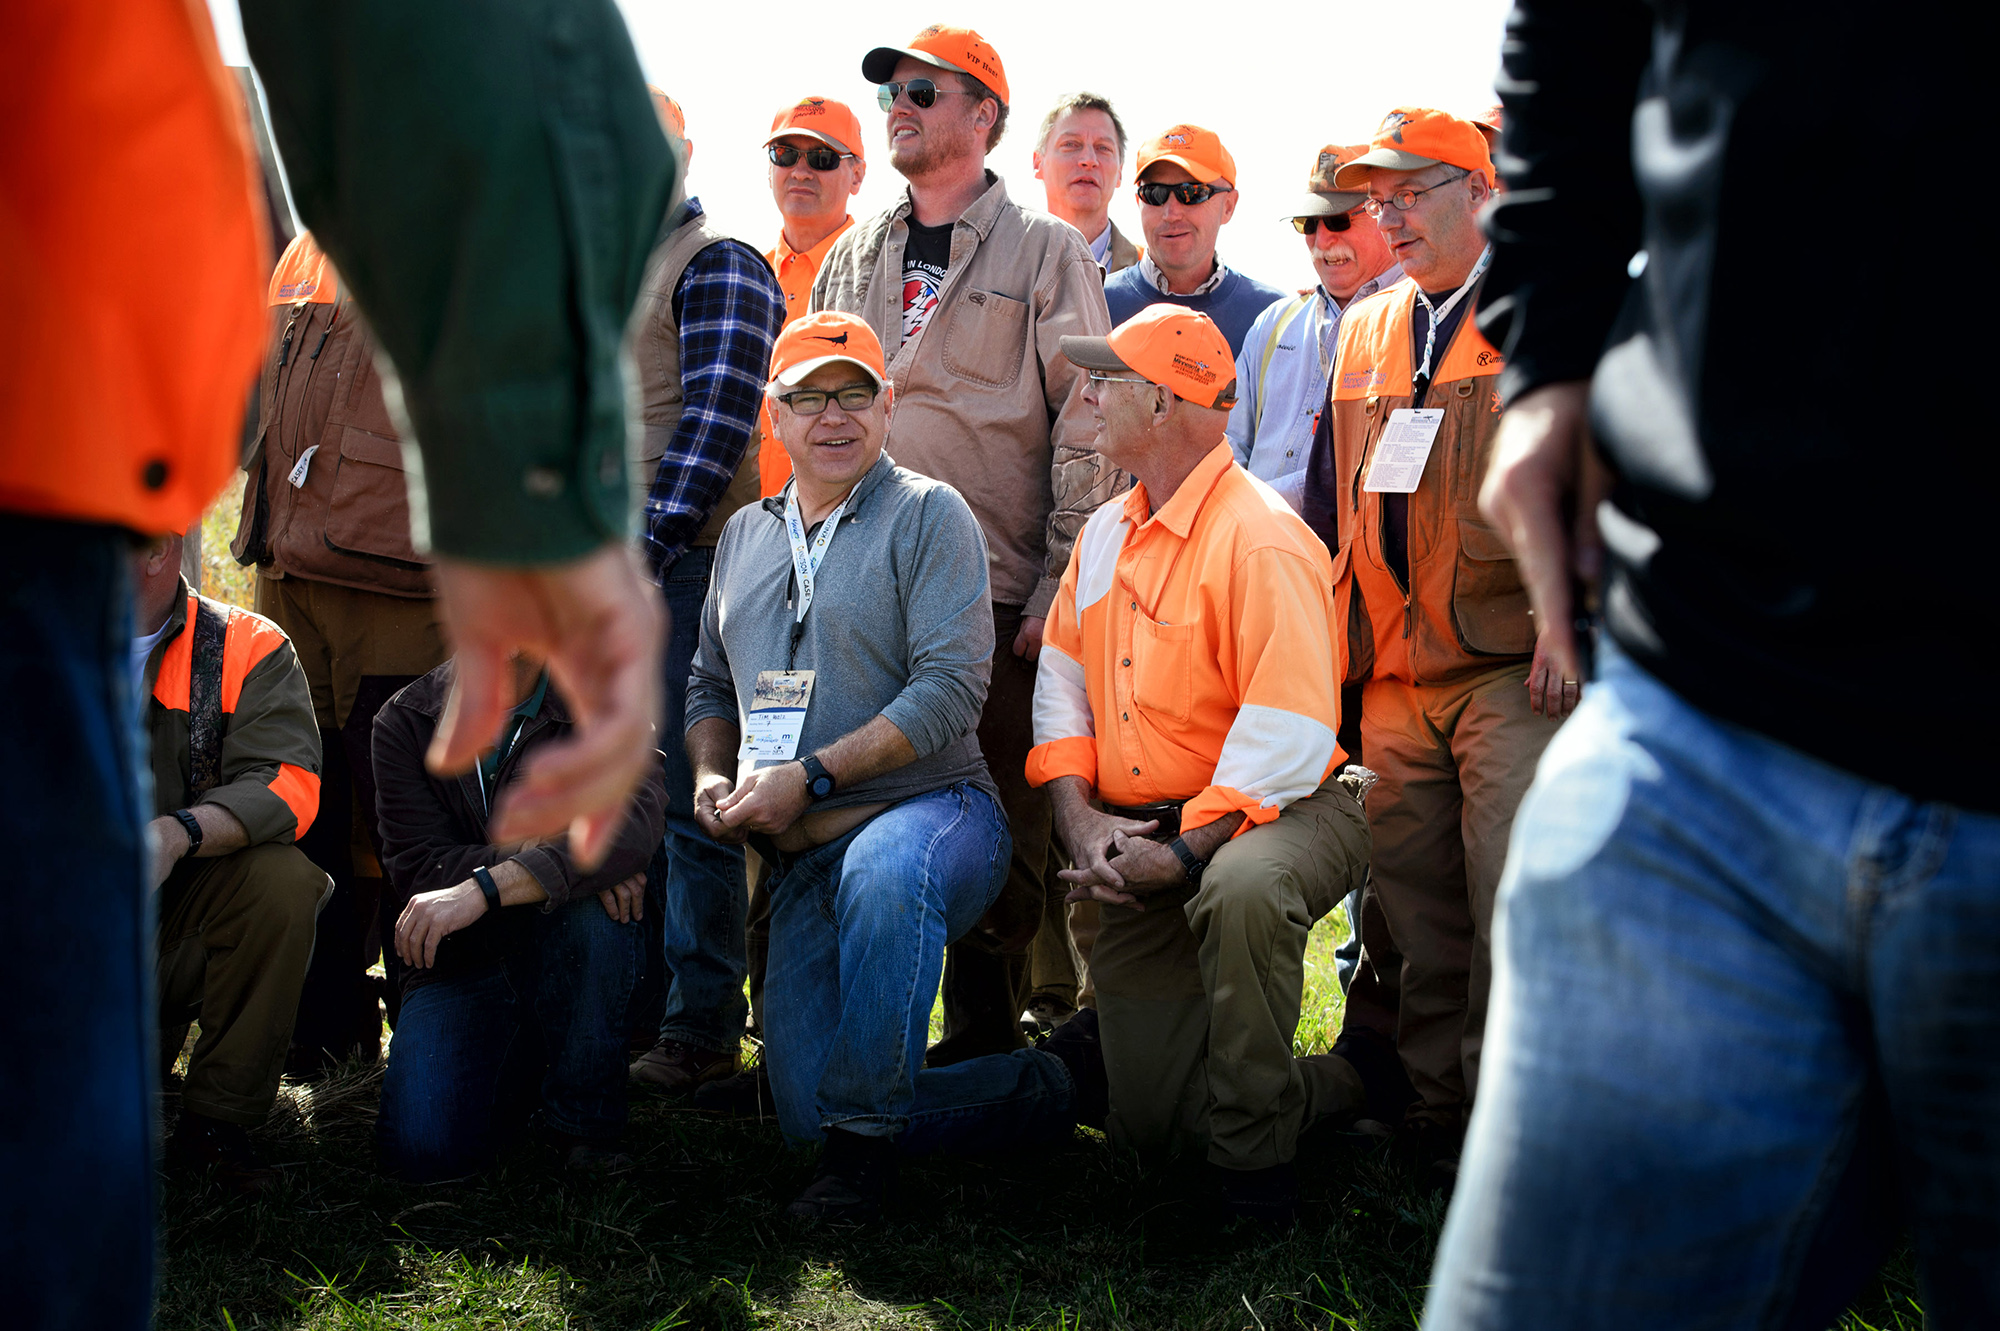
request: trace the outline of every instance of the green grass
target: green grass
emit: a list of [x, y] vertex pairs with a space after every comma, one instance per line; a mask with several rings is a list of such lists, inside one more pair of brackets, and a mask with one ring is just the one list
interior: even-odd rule
[[[267, 1160], [285, 1166], [282, 1189], [256, 1206], [225, 1201], [173, 1176], [164, 1187], [160, 1328], [242, 1329], [521, 1328], [531, 1331], [663, 1331], [667, 1328], [1045, 1328], [1051, 1331], [1250, 1331], [1412, 1328], [1417, 1323], [1444, 1206], [1393, 1156], [1365, 1139], [1311, 1132], [1301, 1145], [1303, 1204], [1298, 1229], [1284, 1237], [1218, 1222], [1192, 1179], [1143, 1174], [1086, 1130], [1057, 1150], [906, 1166], [889, 1223], [874, 1232], [822, 1234], [776, 1218], [775, 1210], [809, 1179], [812, 1157], [785, 1149], [775, 1125], [722, 1121], [636, 1096], [629, 1142], [638, 1164], [630, 1174], [596, 1181], [567, 1175], [545, 1149], [526, 1145], [479, 1181], [426, 1188], [396, 1184], [375, 1173], [370, 1142], [380, 1070], [355, 1067], [316, 1087], [287, 1085], [257, 1141]], [[1346, 929], [1338, 912], [1313, 932], [1300, 1051], [1324, 1050], [1340, 1021], [1331, 954]], [[1839, 1331], [1919, 1331], [1907, 1255], [1898, 1259]]]

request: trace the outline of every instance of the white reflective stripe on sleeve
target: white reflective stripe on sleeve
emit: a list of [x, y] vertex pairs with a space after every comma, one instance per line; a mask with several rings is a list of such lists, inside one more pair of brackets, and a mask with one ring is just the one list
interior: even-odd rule
[[1115, 581], [1117, 560], [1130, 525], [1122, 517], [1124, 501], [1122, 497], [1107, 502], [1093, 513], [1078, 536], [1074, 557], [1077, 561], [1076, 604], [1079, 620], [1083, 610], [1105, 596]]
[[1258, 799], [1263, 807], [1283, 808], [1317, 789], [1337, 746], [1334, 732], [1323, 724], [1302, 714], [1258, 705], [1242, 706], [1225, 740], [1212, 784], [1232, 788]]
[[1083, 665], [1045, 642], [1038, 660], [1038, 669], [1032, 709], [1034, 742], [1037, 746], [1067, 738], [1094, 737], [1094, 722], [1090, 708]]

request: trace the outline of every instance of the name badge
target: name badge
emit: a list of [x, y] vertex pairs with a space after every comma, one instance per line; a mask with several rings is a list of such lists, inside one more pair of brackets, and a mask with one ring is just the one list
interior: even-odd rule
[[1367, 492], [1413, 493], [1417, 489], [1444, 413], [1442, 409], [1405, 409], [1392, 411], [1387, 425], [1377, 445], [1373, 461], [1363, 485]]
[[802, 733], [816, 674], [813, 670], [763, 671], [757, 675], [739, 754], [739, 761], [789, 761], [795, 757]]

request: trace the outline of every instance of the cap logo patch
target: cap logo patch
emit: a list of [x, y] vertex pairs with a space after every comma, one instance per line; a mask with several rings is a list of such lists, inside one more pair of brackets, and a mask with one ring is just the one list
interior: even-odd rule
[[1404, 140], [1401, 128], [1411, 122], [1410, 118], [1399, 111], [1392, 111], [1385, 118], [1377, 132], [1378, 136], [1386, 134], [1395, 142], [1401, 144]]
[[937, 24], [933, 24], [924, 29], [919, 35], [919, 39], [935, 36], [943, 31], [943, 25]]
[[1173, 368], [1187, 377], [1205, 385], [1216, 383], [1218, 375], [1204, 362], [1176, 352], [1172, 359]]
[[826, 341], [833, 345], [844, 346], [848, 343], [849, 333], [844, 332], [838, 336], [824, 335], [809, 335], [818, 340]]
[[807, 98], [798, 103], [794, 110], [803, 114], [823, 114], [825, 107], [825, 99], [819, 98]]
[[1163, 136], [1165, 143], [1178, 147], [1185, 147], [1189, 142], [1189, 136], [1183, 133], [1170, 132]]

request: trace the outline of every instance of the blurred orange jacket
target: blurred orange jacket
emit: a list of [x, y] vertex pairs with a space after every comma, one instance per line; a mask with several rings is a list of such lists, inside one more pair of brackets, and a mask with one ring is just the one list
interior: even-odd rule
[[236, 464], [241, 420], [262, 353], [263, 287], [270, 267], [247, 131], [237, 91], [221, 63], [208, 10], [197, 0], [64, 0], [61, 4], [13, 6], [0, 52], [0, 355], [0, 509], [157, 532], [187, 528], [219, 490]]

